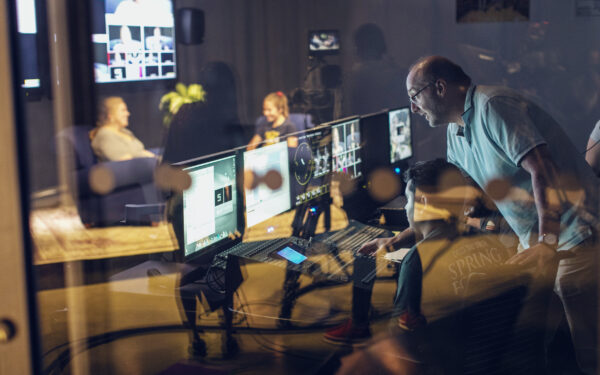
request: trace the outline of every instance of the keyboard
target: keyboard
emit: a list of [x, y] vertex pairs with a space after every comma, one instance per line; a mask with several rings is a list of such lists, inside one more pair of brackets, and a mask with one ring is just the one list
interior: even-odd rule
[[311, 241], [294, 236], [269, 240], [240, 243], [216, 255], [211, 266], [225, 270], [228, 256], [232, 255], [257, 261], [295, 269], [299, 271], [306, 271], [306, 264], [297, 265], [269, 256], [287, 244], [291, 243], [303, 249], [307, 255], [314, 251], [320, 252], [313, 245], [320, 245], [321, 249], [326, 248], [332, 256], [331, 262], [339, 265], [332, 268], [337, 270], [327, 274], [327, 279], [345, 282], [350, 278], [346, 268], [352, 264], [342, 260], [339, 256], [339, 252], [350, 252], [355, 255], [363, 244], [375, 238], [385, 236], [392, 236], [393, 234], [387, 230], [367, 225], [351, 220], [348, 226], [342, 230], [320, 234]]
[[[315, 242], [322, 243], [328, 247], [331, 255], [339, 261], [344, 266], [329, 274], [327, 278], [330, 280], [349, 281], [349, 274], [346, 268], [351, 264], [353, 265], [354, 278], [358, 278], [358, 280], [370, 275], [362, 275], [362, 270], [368, 270], [375, 269], [375, 258], [357, 253], [364, 243], [379, 237], [390, 237], [394, 234], [387, 230], [380, 228], [363, 224], [354, 220], [350, 220], [349, 225], [345, 228], [336, 232], [330, 233], [325, 233], [316, 237]], [[353, 262], [351, 263], [342, 260], [338, 255], [342, 252], [350, 252], [353, 256]], [[373, 263], [372, 267], [367, 265]], [[375, 277], [375, 272], [371, 277]]]
[[268, 261], [271, 253], [289, 243], [292, 243], [302, 248], [307, 249], [310, 247], [309, 241], [296, 237], [292, 236], [288, 237], [261, 241], [256, 241], [243, 243], [239, 243], [228, 249], [217, 254], [213, 262], [213, 267], [225, 269], [226, 262], [229, 255], [233, 255], [264, 262]]
[[334, 233], [327, 233], [326, 236], [320, 238], [317, 236], [316, 241], [324, 244], [328, 246], [332, 249], [336, 249], [339, 251], [348, 251], [354, 254], [361, 248], [364, 243], [379, 237], [392, 236], [392, 233], [384, 229], [363, 224], [352, 219], [347, 227]]

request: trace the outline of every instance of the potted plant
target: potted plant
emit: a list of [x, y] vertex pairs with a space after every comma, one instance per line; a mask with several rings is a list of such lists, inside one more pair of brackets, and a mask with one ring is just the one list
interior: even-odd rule
[[182, 83], [177, 83], [174, 90], [162, 96], [159, 105], [159, 109], [165, 112], [163, 119], [163, 124], [167, 127], [169, 127], [174, 117], [182, 106], [186, 104], [198, 102], [204, 102], [206, 99], [206, 93], [200, 84], [191, 84], [188, 86]]

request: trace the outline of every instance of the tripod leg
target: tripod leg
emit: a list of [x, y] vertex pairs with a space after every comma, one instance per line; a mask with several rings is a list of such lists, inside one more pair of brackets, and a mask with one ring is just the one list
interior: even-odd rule
[[193, 357], [202, 357], [206, 356], [206, 343], [199, 335], [204, 332], [197, 327], [196, 320], [197, 306], [195, 293], [189, 293], [182, 290], [179, 292], [184, 313], [184, 322], [188, 327], [190, 331], [190, 343], [188, 350], [189, 355]]
[[299, 287], [300, 285], [298, 281], [301, 274], [297, 271], [287, 268], [283, 288], [284, 286], [284, 295], [282, 299], [281, 308], [278, 322], [278, 326], [283, 328], [292, 326], [290, 321], [292, 310], [295, 304], [298, 294]]
[[229, 358], [237, 354], [239, 350], [237, 342], [233, 336], [233, 310], [234, 294], [243, 281], [240, 267], [239, 260], [236, 256], [228, 256], [225, 275], [225, 297], [222, 308], [223, 314], [224, 333], [222, 336], [222, 352], [224, 358]]

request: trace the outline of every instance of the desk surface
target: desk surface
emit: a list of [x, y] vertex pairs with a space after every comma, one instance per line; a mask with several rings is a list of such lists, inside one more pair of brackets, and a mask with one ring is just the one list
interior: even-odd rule
[[[244, 241], [256, 241], [288, 237], [292, 235], [292, 230], [291, 226], [295, 215], [295, 209], [281, 214], [247, 229], [244, 236]], [[334, 205], [331, 205], [331, 230], [338, 230], [348, 226], [348, 220], [344, 211]], [[324, 215], [321, 215], [317, 223], [316, 233], [321, 233], [325, 231], [324, 219]]]
[[[112, 258], [144, 254], [173, 251], [178, 250], [178, 244], [171, 224], [161, 224], [157, 226], [119, 226], [100, 228], [85, 228], [80, 219], [74, 206], [38, 209], [32, 211], [30, 217], [30, 225], [34, 246], [34, 265], [40, 265], [73, 261]], [[291, 224], [293, 220], [295, 211], [292, 210], [256, 225], [246, 231], [244, 240], [255, 241], [276, 238], [287, 237], [292, 234]], [[331, 209], [331, 230], [337, 230], [345, 227], [348, 223], [345, 212], [332, 204]], [[324, 215], [320, 216], [317, 226], [316, 233], [325, 232]]]

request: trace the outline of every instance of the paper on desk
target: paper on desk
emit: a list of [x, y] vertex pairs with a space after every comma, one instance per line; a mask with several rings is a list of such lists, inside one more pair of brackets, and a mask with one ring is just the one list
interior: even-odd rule
[[384, 259], [393, 262], [401, 263], [403, 259], [407, 254], [410, 250], [410, 248], [402, 248], [396, 251], [387, 253], [384, 255]]

